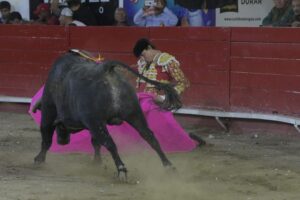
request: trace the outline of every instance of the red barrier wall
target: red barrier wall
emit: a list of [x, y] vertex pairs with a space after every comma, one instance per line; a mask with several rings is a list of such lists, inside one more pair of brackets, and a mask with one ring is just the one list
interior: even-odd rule
[[158, 48], [175, 55], [181, 63], [183, 70], [191, 82], [191, 87], [184, 95], [185, 106], [231, 111], [249, 111], [286, 114], [299, 116], [300, 100], [300, 44], [300, 29], [247, 28], [204, 28], [172, 27], [168, 28], [104, 27], [69, 27], [69, 28], [54, 26], [8, 26], [0, 25], [0, 95], [31, 97], [44, 82], [48, 71], [55, 58], [70, 48], [79, 48], [101, 53], [106, 59], [117, 59], [133, 65], [136, 61], [131, 52], [134, 42], [141, 37], [148, 37], [155, 43]]
[[299, 116], [300, 112], [300, 40], [300, 30], [292, 28], [283, 28], [279, 29], [267, 28], [233, 28], [231, 34], [231, 59], [230, 82], [230, 104], [232, 110], [243, 110], [258, 111], [272, 113], [281, 113]]
[[48, 70], [55, 58], [67, 50], [69, 45], [68, 38], [68, 31], [61, 27], [55, 26], [48, 27], [42, 26], [10, 26], [0, 25], [0, 95], [4, 95], [25, 97], [31, 97], [42, 84], [45, 80]]

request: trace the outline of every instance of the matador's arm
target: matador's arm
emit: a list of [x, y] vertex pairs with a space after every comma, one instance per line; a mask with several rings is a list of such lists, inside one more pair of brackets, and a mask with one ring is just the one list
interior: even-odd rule
[[173, 78], [176, 85], [175, 86], [175, 90], [180, 94], [184, 92], [186, 88], [190, 86], [190, 84], [188, 80], [185, 76], [182, 70], [181, 70], [179, 62], [173, 60], [168, 63], [168, 67], [167, 68], [172, 78]]

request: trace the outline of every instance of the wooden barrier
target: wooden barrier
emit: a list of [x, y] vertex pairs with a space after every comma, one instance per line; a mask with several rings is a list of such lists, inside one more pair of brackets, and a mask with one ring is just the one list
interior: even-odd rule
[[299, 116], [300, 114], [300, 62], [300, 37], [299, 39], [300, 30], [292, 28], [233, 28], [231, 34], [231, 59], [230, 82], [230, 104], [231, 110], [248, 111], [285, 114]]
[[199, 108], [227, 111], [239, 111], [271, 113], [275, 113], [299, 116], [300, 104], [300, 30], [288, 28], [225, 28], [158, 27], [154, 28], [120, 27], [71, 27], [47, 26], [34, 26], [26, 25], [18, 26], [0, 25], [0, 95], [23, 97], [31, 97], [44, 82], [52, 63], [57, 57], [70, 48], [78, 48], [100, 53], [107, 59], [117, 59], [132, 65], [137, 61], [132, 54], [133, 43], [140, 37], [149, 37], [159, 49], [174, 54], [181, 63], [183, 70], [191, 82], [191, 86], [184, 95], [184, 103], [186, 107]]
[[55, 26], [18, 26], [0, 25], [0, 94], [2, 95], [27, 97], [31, 97], [44, 82], [49, 69], [52, 63], [57, 57], [68, 49], [68, 30], [61, 27]]

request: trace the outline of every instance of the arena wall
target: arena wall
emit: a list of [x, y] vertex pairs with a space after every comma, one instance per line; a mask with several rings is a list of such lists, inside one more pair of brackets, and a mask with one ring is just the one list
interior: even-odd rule
[[75, 27], [41, 26], [24, 25], [18, 26], [0, 25], [0, 96], [31, 97], [44, 82], [51, 65], [56, 58], [70, 48], [78, 48], [100, 53], [107, 59], [117, 59], [135, 66], [136, 59], [132, 54], [132, 46], [139, 37], [148, 37], [155, 43], [158, 48], [175, 55], [181, 63], [183, 70], [191, 82], [191, 86], [184, 95], [184, 101], [185, 107], [190, 107], [229, 111], [239, 111], [286, 114], [299, 117], [300, 103], [300, 30], [289, 28], [219, 28], [160, 27], [154, 28], [119, 27]]

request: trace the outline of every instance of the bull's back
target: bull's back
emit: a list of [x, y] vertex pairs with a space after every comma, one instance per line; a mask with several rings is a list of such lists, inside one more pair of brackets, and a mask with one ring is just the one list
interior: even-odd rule
[[139, 108], [137, 99], [134, 88], [132, 86], [122, 75], [113, 70], [106, 70], [110, 68], [104, 68], [102, 64], [87, 61], [78, 56], [67, 53], [56, 60], [50, 72], [44, 91], [47, 101], [53, 101], [57, 110], [58, 118], [63, 119], [67, 119], [77, 121], [81, 121], [89, 117], [96, 118], [100, 120], [107, 120], [107, 119], [118, 115], [124, 117]]
[[96, 117], [100, 119], [105, 120], [119, 115], [124, 116], [138, 108], [138, 101], [133, 86], [123, 76], [113, 70], [102, 70], [101, 65], [94, 66], [90, 65], [82, 65], [70, 71], [66, 76], [63, 83], [64, 93], [63, 105], [68, 107], [67, 113], [78, 120], [78, 119], [88, 117]]
[[66, 53], [57, 59], [52, 66], [52, 67], [49, 73], [46, 83], [50, 84], [57, 83], [62, 83], [62, 82], [68, 73], [73, 70], [74, 64], [78, 63], [80, 60], [81, 59], [77, 56], [70, 53]]
[[[68, 106], [69, 102], [66, 99], [66, 91], [69, 89], [65, 85], [66, 79], [73, 79], [70, 75], [71, 72], [81, 67], [80, 63], [89, 63], [80, 57], [71, 53], [66, 53], [57, 59], [52, 66], [45, 84], [42, 100], [44, 105], [54, 105], [59, 115], [69, 115]], [[52, 111], [46, 110], [50, 112]]]

